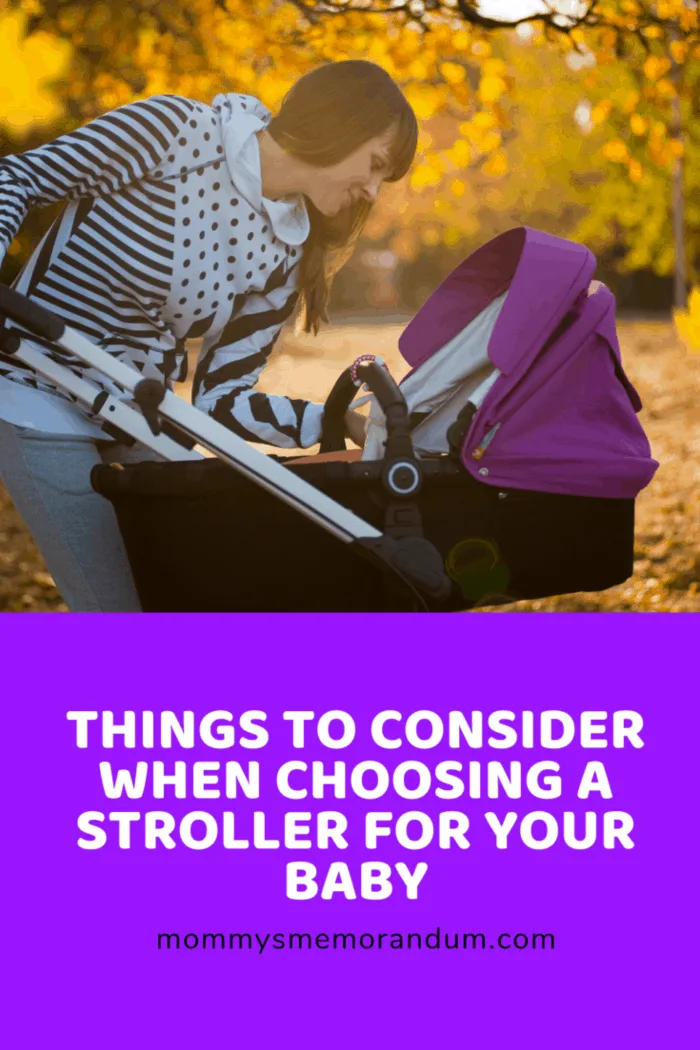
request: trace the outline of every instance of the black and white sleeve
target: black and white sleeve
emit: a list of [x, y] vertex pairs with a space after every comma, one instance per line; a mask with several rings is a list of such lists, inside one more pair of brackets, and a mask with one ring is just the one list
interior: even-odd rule
[[298, 297], [296, 266], [285, 274], [283, 261], [272, 275], [264, 292], [241, 296], [239, 304], [235, 303], [232, 319], [219, 335], [204, 341], [195, 373], [193, 388], [193, 404], [246, 440], [285, 448], [310, 447], [320, 440], [324, 406], [306, 400], [262, 393], [254, 388], [284, 324], [292, 314]]
[[162, 95], [128, 104], [97, 118], [85, 126], [30, 151], [0, 158], [0, 263], [4, 257], [31, 206], [42, 206], [83, 197], [95, 197], [112, 193], [156, 171], [166, 160], [194, 105], [189, 100], [175, 96]]

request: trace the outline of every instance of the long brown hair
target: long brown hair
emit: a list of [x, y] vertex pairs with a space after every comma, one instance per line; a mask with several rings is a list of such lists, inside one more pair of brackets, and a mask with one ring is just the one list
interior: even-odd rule
[[[294, 157], [319, 168], [340, 163], [371, 139], [395, 128], [391, 150], [392, 170], [386, 181], [397, 181], [407, 173], [415, 155], [418, 133], [415, 114], [398, 86], [384, 69], [368, 61], [349, 60], [325, 64], [307, 73], [296, 82], [283, 99], [279, 112], [270, 122], [267, 129], [277, 144]], [[371, 202], [361, 199], [332, 217], [325, 216], [306, 198], [311, 227], [300, 265], [301, 331], [317, 333], [322, 320], [328, 321], [327, 308], [333, 278], [352, 254], [371, 209]]]

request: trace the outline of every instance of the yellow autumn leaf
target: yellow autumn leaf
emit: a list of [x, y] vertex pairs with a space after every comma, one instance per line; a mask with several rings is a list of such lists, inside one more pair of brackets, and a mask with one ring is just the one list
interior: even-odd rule
[[500, 76], [487, 76], [481, 78], [478, 89], [478, 94], [481, 101], [486, 103], [493, 102], [505, 94], [508, 88], [506, 81]]
[[246, 89], [253, 89], [257, 82], [258, 77], [256, 72], [252, 67], [242, 66], [236, 70], [237, 78]]
[[451, 149], [447, 150], [445, 155], [449, 161], [458, 167], [463, 167], [469, 164], [472, 158], [472, 151], [469, 143], [462, 139], [458, 139], [454, 144]]
[[466, 191], [466, 186], [464, 182], [460, 179], [456, 179], [451, 182], [450, 187], [450, 191], [452, 195], [456, 197], [463, 197]]
[[409, 179], [409, 184], [410, 188], [413, 192], [420, 193], [432, 182], [432, 173], [421, 165], [416, 165], [410, 174]]
[[503, 60], [496, 58], [487, 58], [482, 65], [483, 76], [492, 76], [505, 77], [507, 73], [507, 68], [506, 64]]
[[646, 132], [650, 123], [645, 117], [638, 113], [633, 113], [630, 119], [630, 127], [633, 133], [638, 136], [643, 136]]
[[597, 126], [605, 122], [613, 109], [612, 102], [606, 99], [601, 101], [591, 109], [590, 117], [591, 123]]
[[673, 58], [679, 65], [683, 64], [688, 56], [689, 50], [689, 46], [686, 42], [680, 41], [672, 41], [670, 44], [670, 51]]
[[445, 165], [441, 156], [438, 153], [432, 152], [430, 153], [426, 153], [424, 157], [424, 161], [432, 171], [439, 175], [443, 174], [445, 170]]
[[630, 158], [628, 165], [628, 171], [631, 181], [636, 183], [640, 182], [643, 176], [643, 169], [641, 164], [637, 158]]
[[482, 171], [489, 177], [500, 178], [506, 174], [508, 170], [508, 162], [506, 154], [502, 149], [493, 153], [482, 167]]
[[698, 13], [696, 8], [683, 3], [678, 12], [678, 20], [680, 28], [682, 32], [696, 32], [699, 24]]
[[492, 126], [497, 126], [503, 129], [511, 129], [513, 125], [511, 116], [500, 102], [491, 103], [490, 115], [492, 122]]
[[495, 130], [491, 130], [476, 140], [475, 144], [483, 154], [491, 153], [498, 149], [502, 142], [502, 136]]
[[[371, 40], [368, 50], [369, 58], [380, 65], [382, 60], [385, 56], [388, 49], [388, 42], [379, 35], [374, 35]], [[328, 27], [326, 31], [328, 34]]]
[[410, 176], [410, 185], [412, 189], [420, 191], [429, 186], [436, 186], [441, 182], [442, 172], [432, 164], [423, 162], [415, 166]]
[[424, 120], [433, 116], [439, 107], [440, 103], [440, 98], [438, 94], [432, 86], [423, 84], [409, 84], [405, 90], [405, 94], [416, 115], [419, 120]]
[[415, 33], [411, 33], [403, 32], [393, 48], [396, 58], [402, 61], [407, 61], [415, 57], [421, 49], [421, 42]]
[[690, 353], [700, 353], [700, 288], [694, 287], [691, 292], [687, 310], [674, 310], [674, 320], [677, 334]]
[[474, 129], [486, 130], [494, 127], [497, 122], [496, 118], [492, 112], [483, 110], [476, 113], [469, 122], [463, 122], [458, 126], [461, 133], [467, 135], [473, 132]]
[[[277, 9], [275, 16], [280, 24], [284, 24], [290, 29], [298, 28], [300, 24], [300, 13], [298, 9], [293, 3], [285, 2]], [[243, 10], [241, 13], [244, 14]]]
[[671, 63], [669, 59], [654, 55], [650, 55], [645, 61], [643, 67], [643, 71], [646, 78], [651, 81], [655, 81], [664, 75], [671, 67]]
[[440, 73], [449, 84], [460, 84], [466, 79], [466, 71], [463, 65], [451, 62], [442, 62], [439, 66]]
[[371, 13], [367, 15], [367, 23], [376, 30], [382, 30], [385, 26], [385, 20], [381, 13]]
[[682, 0], [657, 0], [656, 9], [656, 13], [659, 18], [666, 20], [678, 17], [684, 5]]
[[7, 14], [0, 14], [0, 39], [2, 43], [2, 61], [0, 65], [0, 122], [16, 133], [24, 133], [34, 125], [50, 123], [60, 115], [62, 108], [47, 86], [64, 72], [68, 65], [71, 50], [70, 45], [46, 32], [38, 32], [25, 37], [26, 17], [23, 13], [15, 11]]
[[649, 156], [653, 164], [660, 168], [667, 166], [672, 159], [671, 155], [667, 148], [661, 146], [657, 146], [649, 149]]
[[636, 108], [640, 100], [640, 93], [637, 91], [633, 91], [628, 94], [625, 100], [623, 109], [627, 113], [632, 113]]
[[429, 62], [423, 57], [414, 59], [410, 64], [409, 69], [410, 75], [418, 81], [426, 81], [430, 76], [431, 72]]
[[291, 85], [288, 79], [284, 79], [280, 77], [274, 72], [265, 72], [258, 76], [256, 91], [263, 104], [274, 110], [278, 107], [282, 99]]
[[656, 84], [657, 95], [664, 99], [669, 99], [674, 97], [676, 93], [675, 87], [669, 78], [661, 78]]
[[[451, 44], [452, 36], [452, 30], [447, 24], [436, 24], [431, 31], [431, 37], [438, 46], [441, 51]], [[378, 16], [380, 23], [384, 23], [384, 17], [381, 15]]]
[[138, 63], [144, 66], [153, 62], [157, 50], [158, 40], [158, 34], [151, 28], [146, 30], [141, 30], [138, 34], [138, 45], [136, 54]]
[[601, 151], [604, 157], [608, 160], [621, 163], [626, 161], [628, 157], [628, 150], [626, 144], [620, 139], [614, 139], [604, 144]]

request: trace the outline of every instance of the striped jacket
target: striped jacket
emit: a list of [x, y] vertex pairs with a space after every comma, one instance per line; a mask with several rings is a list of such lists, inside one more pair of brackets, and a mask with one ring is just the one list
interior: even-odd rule
[[[54, 312], [101, 347], [149, 376], [171, 383], [187, 378], [186, 338], [204, 340], [193, 380], [193, 403], [245, 439], [286, 447], [308, 447], [319, 440], [323, 406], [253, 389], [286, 320], [291, 316], [298, 297], [298, 265], [309, 226], [302, 196], [285, 202], [263, 199], [256, 132], [267, 125], [271, 113], [251, 96], [221, 95], [210, 106], [177, 96], [158, 96], [125, 106], [34, 150], [0, 159], [0, 261], [30, 206], [67, 203], [14, 286]], [[67, 412], [77, 411], [55, 388], [9, 357], [0, 356], [0, 380], [63, 397]], [[124, 394], [109, 381], [55, 347], [43, 350], [114, 395]]]

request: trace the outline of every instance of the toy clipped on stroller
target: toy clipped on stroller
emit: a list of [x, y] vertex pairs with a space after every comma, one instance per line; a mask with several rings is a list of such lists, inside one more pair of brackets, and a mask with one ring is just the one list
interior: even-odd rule
[[[604, 285], [591, 281], [596, 261], [586, 248], [522, 226], [499, 236], [467, 258], [434, 293], [404, 331], [398, 347], [412, 370], [398, 386], [379, 363], [364, 360], [341, 374], [325, 405], [321, 453], [344, 450], [343, 417], [363, 382], [373, 395], [367, 439], [362, 460], [310, 456], [281, 460], [262, 453], [183, 400], [97, 348], [46, 311], [8, 289], [0, 289], [0, 313], [101, 370], [133, 396], [132, 403], [108, 397], [14, 336], [5, 336], [5, 348], [92, 408], [109, 427], [151, 446], [170, 462], [94, 468], [92, 483], [114, 505], [145, 611], [301, 611], [456, 610], [565, 593], [602, 590], [629, 578], [633, 565], [635, 496], [650, 482], [657, 467], [637, 416], [642, 403], [623, 370], [615, 328], [613, 296]], [[196, 442], [215, 454], [204, 459], [194, 449]]]

